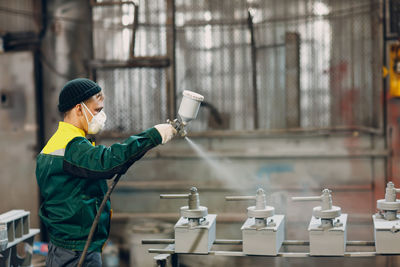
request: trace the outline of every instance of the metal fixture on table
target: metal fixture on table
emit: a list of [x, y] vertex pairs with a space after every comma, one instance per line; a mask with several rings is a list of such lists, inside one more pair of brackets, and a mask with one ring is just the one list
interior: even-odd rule
[[192, 187], [189, 194], [164, 194], [160, 195], [160, 199], [188, 199], [188, 205], [180, 208], [181, 217], [175, 225], [174, 227], [175, 231], [175, 253], [185, 253], [206, 254], [210, 251], [211, 247], [215, 240], [216, 236], [216, 214], [208, 214], [208, 208], [200, 205], [200, 201], [199, 194], [196, 187]]
[[400, 189], [395, 188], [393, 182], [388, 182], [386, 188], [385, 199], [377, 200], [377, 205], [378, 213], [373, 215], [374, 229], [374, 234], [376, 246], [376, 252], [382, 254], [391, 254], [400, 253], [400, 220], [397, 215], [397, 211], [400, 210], [400, 200], [396, 199], [396, 194], [400, 193]]
[[266, 206], [266, 197], [265, 192], [261, 187], [257, 191], [255, 196], [227, 196], [225, 200], [232, 201], [255, 200], [256, 204], [255, 206], [251, 206], [247, 208], [247, 212], [248, 218], [241, 228], [242, 232], [243, 246], [243, 253], [250, 255], [277, 255], [282, 245], [285, 236], [284, 221], [284, 215], [275, 215], [275, 208], [271, 206]]
[[292, 197], [292, 201], [321, 201], [321, 206], [313, 207], [313, 214], [308, 228], [310, 243], [310, 255], [321, 256], [342, 256], [345, 254], [346, 242], [347, 214], [342, 214], [340, 207], [332, 205], [332, 199], [331, 190], [327, 189], [324, 189], [321, 196], [307, 197]]

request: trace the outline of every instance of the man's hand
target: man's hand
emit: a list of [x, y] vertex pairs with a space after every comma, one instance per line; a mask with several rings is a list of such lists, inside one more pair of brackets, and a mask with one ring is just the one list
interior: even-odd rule
[[156, 128], [160, 134], [162, 138], [162, 144], [164, 144], [171, 140], [177, 133], [176, 129], [170, 124], [168, 123], [164, 124], [159, 124], [154, 126], [154, 128]]

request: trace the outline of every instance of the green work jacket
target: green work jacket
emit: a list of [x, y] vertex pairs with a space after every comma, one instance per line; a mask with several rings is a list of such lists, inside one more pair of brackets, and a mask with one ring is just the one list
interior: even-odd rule
[[[155, 128], [151, 128], [138, 135], [130, 137], [124, 141], [108, 147], [102, 145], [96, 146], [89, 141], [82, 130], [68, 123], [60, 122], [58, 129], [42, 151], [37, 157], [36, 176], [40, 191], [43, 200], [40, 208], [39, 215], [47, 229], [52, 243], [57, 246], [73, 250], [82, 251], [85, 245], [92, 224], [104, 196], [108, 188], [106, 180], [112, 178], [116, 174], [124, 174], [133, 163], [141, 158], [147, 151], [161, 143], [161, 136]], [[100, 220], [91, 244], [89, 251], [100, 251], [108, 238], [110, 225], [110, 203], [109, 200], [101, 215]]]

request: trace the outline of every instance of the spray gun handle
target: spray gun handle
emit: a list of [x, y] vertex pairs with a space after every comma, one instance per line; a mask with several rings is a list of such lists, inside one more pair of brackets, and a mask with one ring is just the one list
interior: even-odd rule
[[168, 119], [167, 118], [167, 123], [171, 124], [177, 131], [178, 133], [181, 137], [185, 137], [187, 134], [186, 130], [185, 129], [186, 123], [184, 121], [180, 121], [177, 119], [175, 119], [172, 121]]

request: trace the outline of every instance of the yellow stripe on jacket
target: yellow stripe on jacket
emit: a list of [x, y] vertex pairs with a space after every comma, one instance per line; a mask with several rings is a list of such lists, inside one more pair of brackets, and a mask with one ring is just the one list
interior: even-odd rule
[[81, 129], [69, 123], [64, 122], [60, 121], [59, 125], [57, 130], [47, 143], [45, 147], [43, 149], [41, 153], [48, 154], [53, 154], [57, 155], [57, 151], [60, 151], [60, 155], [62, 154], [66, 147], [69, 142], [76, 137], [85, 137], [85, 132]]

